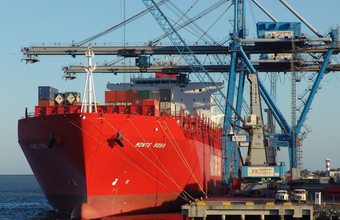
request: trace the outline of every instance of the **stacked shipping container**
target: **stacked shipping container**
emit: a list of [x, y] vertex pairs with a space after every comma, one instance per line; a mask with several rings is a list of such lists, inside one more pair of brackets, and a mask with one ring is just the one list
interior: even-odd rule
[[171, 102], [172, 100], [172, 96], [171, 89], [162, 89], [158, 90], [154, 90], [128, 91], [105, 91], [105, 104], [108, 105], [115, 105], [136, 104], [141, 104], [141, 100], [146, 99], [153, 99], [157, 100], [161, 102]]
[[[121, 105], [144, 105], [142, 106], [149, 105], [154, 105], [159, 110], [161, 115], [174, 115], [176, 111], [176, 108], [175, 104], [171, 102], [172, 96], [171, 89], [162, 89], [158, 90], [152, 90], [130, 91], [105, 91], [105, 105], [115, 105], [113, 106]], [[127, 112], [132, 112], [133, 115], [134, 110], [127, 110]], [[118, 113], [122, 110], [117, 110]], [[158, 104], [155, 103], [155, 99], [156, 100]], [[178, 107], [177, 111], [179, 111]], [[151, 112], [154, 110], [150, 110]]]
[[72, 92], [58, 93], [58, 89], [48, 86], [39, 86], [38, 89], [38, 106], [45, 106], [64, 105], [73, 105], [80, 102], [80, 94], [76, 92]]
[[54, 103], [55, 95], [58, 94], [58, 89], [52, 88], [54, 87], [46, 86], [39, 86], [38, 89], [38, 105], [41, 106], [50, 106], [54, 105]]

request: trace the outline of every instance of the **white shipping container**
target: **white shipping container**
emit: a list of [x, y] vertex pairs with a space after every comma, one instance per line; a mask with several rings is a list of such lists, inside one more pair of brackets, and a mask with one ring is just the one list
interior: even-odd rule
[[292, 58], [292, 54], [284, 53], [279, 53], [277, 54], [268, 54], [268, 60], [291, 60]]
[[155, 99], [159, 101], [160, 99], [160, 91], [158, 90], [150, 90], [149, 93], [149, 99]]
[[168, 112], [169, 110], [171, 114], [175, 114], [176, 110], [176, 105], [172, 102], [160, 102], [160, 110], [161, 112], [166, 111]]
[[266, 31], [265, 33], [265, 37], [266, 39], [275, 38], [292, 38], [293, 36], [293, 31]]

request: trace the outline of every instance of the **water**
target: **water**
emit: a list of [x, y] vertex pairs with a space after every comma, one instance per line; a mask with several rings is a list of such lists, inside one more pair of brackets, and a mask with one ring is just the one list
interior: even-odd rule
[[[34, 220], [43, 219], [49, 220], [58, 219], [69, 219], [71, 214], [65, 213], [55, 212], [48, 202], [33, 175], [9, 176], [0, 176], [0, 220], [21, 220], [30, 219]], [[177, 213], [173, 213], [169, 214], [161, 214], [139, 215], [120, 217], [111, 217], [103, 218], [106, 220], [116, 220], [120, 219], [129, 220], [182, 220], [183, 218], [181, 214]]]

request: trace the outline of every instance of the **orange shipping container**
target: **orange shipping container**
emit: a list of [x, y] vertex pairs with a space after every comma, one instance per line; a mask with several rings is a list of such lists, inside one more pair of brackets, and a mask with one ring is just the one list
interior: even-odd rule
[[105, 91], [105, 103], [115, 103], [116, 101], [116, 91]]
[[126, 96], [126, 102], [129, 102], [134, 103], [135, 100], [138, 100], [138, 91], [127, 91]]
[[116, 91], [116, 102], [127, 102], [127, 91]]
[[40, 99], [38, 102], [38, 106], [54, 106], [54, 100], [47, 99], [45, 100]]

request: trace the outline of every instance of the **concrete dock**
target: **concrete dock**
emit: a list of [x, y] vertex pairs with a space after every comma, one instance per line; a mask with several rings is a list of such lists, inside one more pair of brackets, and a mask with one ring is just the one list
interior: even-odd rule
[[182, 206], [182, 213], [183, 217], [188, 216], [190, 220], [194, 220], [211, 218], [224, 220], [233, 219], [243, 220], [248, 219], [257, 219], [261, 220], [272, 219], [277, 219], [281, 220], [285, 219], [285, 216], [290, 216], [289, 219], [313, 219], [313, 206], [305, 204], [299, 205], [288, 202], [281, 204], [274, 204], [274, 202], [267, 202], [260, 204], [248, 201], [244, 202], [216, 201], [208, 201], [199, 201], [188, 204]]

